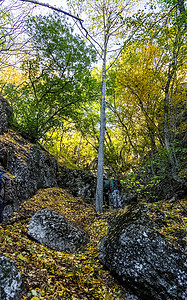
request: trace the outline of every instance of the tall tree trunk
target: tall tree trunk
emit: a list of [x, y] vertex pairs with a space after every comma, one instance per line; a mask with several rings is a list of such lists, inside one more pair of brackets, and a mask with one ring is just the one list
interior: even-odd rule
[[178, 5], [180, 13], [185, 13], [186, 10], [185, 9], [184, 0], [178, 0]]
[[170, 165], [171, 165], [171, 173], [172, 177], [176, 180], [179, 180], [177, 173], [177, 169], [176, 162], [174, 155], [172, 154], [170, 146], [172, 141], [171, 142], [172, 135], [171, 133], [172, 129], [170, 125], [170, 105], [172, 98], [171, 100], [172, 94], [170, 97], [170, 86], [172, 82], [175, 78], [176, 72], [176, 67], [178, 55], [178, 48], [177, 50], [178, 44], [178, 35], [176, 35], [175, 41], [174, 43], [173, 56], [171, 64], [169, 67], [167, 80], [165, 88], [164, 107], [164, 137], [165, 145]]
[[105, 40], [103, 52], [103, 57], [102, 76], [102, 86], [101, 101], [100, 120], [100, 130], [99, 145], [98, 158], [97, 177], [96, 197], [96, 211], [98, 212], [102, 212], [103, 210], [103, 177], [104, 157], [104, 149], [105, 129], [105, 104], [106, 84], [106, 56], [107, 46], [106, 37], [105, 35]]
[[172, 76], [170, 72], [168, 74], [168, 78], [167, 83], [165, 89], [164, 108], [164, 133], [165, 145], [168, 157], [171, 167], [171, 173], [172, 177], [176, 180], [178, 180], [177, 170], [176, 163], [175, 159], [171, 151], [170, 146], [170, 138], [171, 136], [170, 131], [171, 129], [169, 125], [170, 124], [169, 119], [169, 110], [170, 100], [169, 89]]
[[187, 17], [186, 13], [185, 4], [184, 5], [185, 1], [183, 0], [178, 0], [178, 6], [180, 13], [182, 17], [182, 22], [184, 25], [185, 31], [187, 28]]
[[60, 167], [59, 162], [60, 154], [61, 156], [62, 144], [63, 134], [62, 132], [60, 139], [60, 147], [58, 152], [57, 150], [57, 169], [59, 172]]
[[80, 149], [82, 138], [82, 134], [79, 141], [79, 142], [77, 154], [76, 167], [79, 167], [79, 163], [80, 153]]

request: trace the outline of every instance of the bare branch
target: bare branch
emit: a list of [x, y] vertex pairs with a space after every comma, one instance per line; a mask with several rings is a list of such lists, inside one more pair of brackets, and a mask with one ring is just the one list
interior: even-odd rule
[[49, 8], [58, 12], [64, 13], [64, 14], [69, 16], [81, 22], [85, 21], [81, 19], [80, 18], [69, 13], [59, 8], [57, 8], [48, 4], [47, 4], [33, 0], [21, 0], [19, 1], [26, 2], [30, 2], [30, 3], [42, 6]]
[[[95, 42], [100, 48], [103, 53], [103, 49], [99, 43], [90, 35], [86, 29], [86, 28], [83, 27], [82, 22], [80, 22], [81, 28], [80, 27], [76, 22], [76, 24], [78, 28], [84, 37], [89, 41], [96, 51], [101, 59], [102, 59], [102, 56], [97, 49], [93, 42]], [[83, 33], [83, 29], [86, 33], [86, 34]]]

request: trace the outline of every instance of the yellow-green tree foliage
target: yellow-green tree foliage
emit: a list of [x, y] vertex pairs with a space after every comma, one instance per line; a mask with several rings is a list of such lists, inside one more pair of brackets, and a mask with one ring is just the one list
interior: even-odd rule
[[60, 164], [72, 168], [76, 168], [85, 169], [91, 166], [92, 161], [94, 160], [97, 155], [97, 152], [93, 146], [94, 140], [90, 137], [88, 142], [88, 139], [82, 135], [82, 133], [76, 129], [73, 122], [69, 121], [63, 123], [63, 129], [57, 129], [52, 132], [49, 132], [48, 135], [49, 138], [47, 143], [45, 144], [45, 148], [49, 150], [57, 159]]

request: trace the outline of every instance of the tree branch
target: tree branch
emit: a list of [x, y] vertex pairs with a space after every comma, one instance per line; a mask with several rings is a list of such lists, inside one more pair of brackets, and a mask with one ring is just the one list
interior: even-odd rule
[[29, 2], [33, 4], [35, 4], [49, 8], [58, 12], [64, 13], [64, 14], [69, 16], [81, 22], [85, 21], [81, 19], [80, 18], [69, 13], [61, 9], [55, 7], [48, 4], [47, 4], [33, 0], [21, 0], [19, 1], [25, 2]]

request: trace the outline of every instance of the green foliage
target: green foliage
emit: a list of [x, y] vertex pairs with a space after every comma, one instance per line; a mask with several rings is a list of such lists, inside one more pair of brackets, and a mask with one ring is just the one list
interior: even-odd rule
[[158, 0], [158, 3], [164, 4], [169, 6], [167, 7], [171, 7], [177, 4], [178, 4], [178, 0]]
[[6, 40], [7, 35], [8, 36], [6, 28], [7, 23], [10, 23], [10, 12], [9, 12], [4, 8], [1, 7], [0, 12], [0, 38], [1, 36], [0, 43], [0, 52], [1, 52], [6, 49], [6, 48], [8, 45], [8, 40]]
[[[29, 57], [22, 65], [22, 70], [26, 79], [21, 85], [14, 88], [14, 96], [11, 100], [13, 105], [14, 111], [20, 130], [29, 137], [34, 140], [38, 140], [42, 137], [53, 127], [57, 127], [62, 126], [63, 120], [69, 117], [73, 118], [77, 118], [78, 111], [82, 104], [90, 100], [88, 95], [93, 81], [89, 72], [89, 68], [92, 61], [95, 60], [95, 53], [91, 48], [86, 46], [85, 42], [78, 35], [74, 34], [72, 30], [67, 23], [56, 14], [46, 16], [39, 16], [32, 18], [28, 21], [28, 32], [33, 50], [34, 49], [33, 58]], [[10, 90], [7, 89], [7, 96], [11, 98]]]
[[45, 144], [45, 149], [47, 150], [56, 157], [59, 163], [67, 167], [71, 168], [88, 169], [94, 159], [97, 155], [97, 150], [93, 146], [95, 141], [89, 137], [89, 139], [80, 132], [76, 130], [76, 125], [70, 121], [64, 123], [63, 129], [56, 130], [51, 133], [49, 131], [49, 138]]
[[172, 197], [172, 190], [174, 189], [173, 194], [177, 194], [177, 192], [183, 190], [182, 181], [186, 180], [186, 171], [187, 167], [185, 158], [186, 148], [183, 148], [179, 142], [178, 146], [175, 144], [170, 150], [170, 154], [174, 156], [176, 160], [177, 170], [180, 177], [180, 182], [174, 181], [171, 174], [171, 168], [170, 163], [168, 159], [168, 151], [164, 148], [159, 148], [156, 154], [153, 156], [148, 152], [144, 158], [136, 162], [131, 163], [131, 171], [123, 177], [123, 183], [125, 191], [130, 194], [135, 195], [140, 199], [145, 199], [152, 202], [161, 200], [168, 197]]
[[91, 47], [86, 45], [84, 41], [78, 34], [74, 34], [70, 24], [68, 25], [64, 18], [58, 14], [54, 13], [48, 16], [44, 16], [40, 15], [29, 19], [28, 24], [28, 33], [31, 38], [32, 45], [37, 54], [39, 58], [43, 57], [42, 66], [46, 66], [47, 70], [53, 72], [57, 73], [58, 77], [65, 76], [65, 71], [67, 76], [75, 76], [75, 78], [84, 77], [84, 72], [82, 75], [82, 71], [90, 66], [91, 61], [95, 60], [95, 53]]
[[[177, 159], [177, 168], [181, 175], [186, 168], [184, 157], [185, 151], [184, 146], [186, 125], [185, 112], [186, 90], [181, 91], [181, 83], [186, 80], [186, 50], [185, 37], [186, 31], [177, 0], [162, 0], [162, 10], [157, 10], [157, 2], [153, 1], [151, 9], [133, 11], [130, 17], [124, 18], [123, 14], [127, 13], [124, 1], [75, 1], [67, 1], [72, 4], [72, 10], [78, 7], [88, 15], [87, 22], [93, 25], [88, 28], [87, 38], [93, 32], [97, 41], [96, 46], [100, 55], [104, 39], [101, 33], [104, 26], [111, 41], [105, 50], [111, 50], [114, 44], [120, 46], [121, 38], [132, 37], [124, 45], [124, 49], [113, 68], [107, 71], [105, 116], [106, 122], [104, 158], [105, 170], [123, 176], [133, 170], [132, 175], [127, 180], [128, 189], [136, 189], [140, 194], [147, 186], [149, 190], [161, 181], [165, 173], [171, 170], [167, 157], [170, 154]], [[72, 28], [57, 14], [46, 16], [38, 16], [28, 20], [27, 29], [30, 40], [30, 46], [27, 50], [27, 58], [22, 65], [21, 76], [19, 70], [8, 69], [0, 74], [3, 93], [10, 101], [15, 115], [14, 123], [22, 133], [34, 140], [41, 140], [44, 147], [57, 157], [58, 161], [71, 167], [87, 168], [88, 166], [97, 165], [97, 155], [99, 143], [99, 117], [102, 74], [100, 68], [92, 70], [91, 76], [89, 69], [96, 55], [92, 48], [87, 46], [82, 38], [73, 32]], [[164, 128], [164, 96], [168, 75], [171, 77], [168, 93], [169, 98], [167, 119], [168, 123], [169, 146], [167, 154], [165, 149]], [[143, 182], [135, 178], [138, 167], [151, 170], [151, 176]], [[2, 10], [0, 15], [3, 26], [10, 21], [9, 14]], [[107, 65], [112, 61], [111, 51], [107, 53], [111, 60]], [[103, 10], [107, 13], [103, 17]]]

